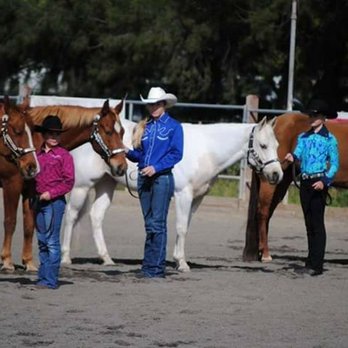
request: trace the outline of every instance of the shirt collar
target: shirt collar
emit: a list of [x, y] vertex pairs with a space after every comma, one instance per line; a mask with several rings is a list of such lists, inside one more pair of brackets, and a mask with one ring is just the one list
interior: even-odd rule
[[156, 120], [153, 118], [150, 119], [150, 122], [153, 122], [158, 121], [162, 123], [166, 123], [167, 122], [169, 118], [169, 115], [166, 111], [164, 114], [157, 119]]
[[329, 132], [325, 125], [323, 125], [319, 132], [315, 133], [313, 128], [312, 128], [308, 131], [306, 133], [307, 136], [314, 134], [316, 134], [324, 137], [328, 137]]
[[44, 144], [43, 144], [40, 149], [39, 153], [47, 153], [52, 152], [52, 154], [56, 155], [58, 150], [59, 145], [52, 148], [47, 152], [45, 152], [44, 148]]

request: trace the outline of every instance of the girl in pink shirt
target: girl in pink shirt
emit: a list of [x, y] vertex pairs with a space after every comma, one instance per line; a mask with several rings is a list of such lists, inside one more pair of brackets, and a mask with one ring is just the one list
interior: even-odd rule
[[43, 121], [42, 126], [36, 126], [35, 130], [42, 133], [44, 140], [42, 147], [37, 151], [37, 155], [40, 166], [40, 172], [36, 177], [36, 190], [39, 200], [35, 213], [40, 263], [36, 287], [55, 289], [59, 286], [58, 280], [61, 258], [60, 235], [60, 230], [66, 204], [65, 195], [72, 190], [74, 183], [74, 166], [73, 159], [69, 152], [59, 145], [60, 141], [60, 136], [63, 131], [62, 124], [58, 116], [49, 115]]

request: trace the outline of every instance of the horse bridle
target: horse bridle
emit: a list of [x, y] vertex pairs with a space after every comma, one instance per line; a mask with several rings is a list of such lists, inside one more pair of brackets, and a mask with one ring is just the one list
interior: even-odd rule
[[[255, 127], [257, 126], [254, 126], [250, 134], [249, 138], [247, 156], [247, 163], [250, 168], [255, 170], [257, 174], [258, 173], [262, 173], [262, 172], [266, 166], [272, 163], [279, 162], [279, 158], [272, 159], [266, 162], [263, 162], [254, 148], [254, 135]], [[250, 159], [252, 158], [255, 163], [255, 164], [251, 163]]]
[[[9, 116], [5, 113], [2, 117], [2, 125], [0, 131], [0, 136], [2, 136], [5, 145], [10, 149], [13, 159], [15, 160], [29, 153], [34, 152], [35, 152], [35, 148], [34, 147], [30, 147], [26, 148], [18, 147], [12, 139], [8, 132], [8, 124]], [[26, 129], [26, 131], [30, 131], [27, 125], [25, 125]]]
[[94, 118], [92, 129], [90, 137], [91, 141], [95, 141], [100, 147], [104, 154], [103, 158], [104, 157], [108, 160], [114, 155], [122, 153], [126, 152], [124, 148], [118, 148], [111, 150], [108, 147], [105, 143], [101, 136], [99, 132], [99, 127], [98, 127], [101, 117], [98, 113]]

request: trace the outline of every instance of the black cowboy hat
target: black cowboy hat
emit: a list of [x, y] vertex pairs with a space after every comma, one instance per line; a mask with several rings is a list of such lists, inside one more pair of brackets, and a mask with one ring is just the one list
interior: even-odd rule
[[63, 128], [62, 123], [59, 117], [54, 115], [50, 115], [46, 116], [41, 125], [35, 125], [35, 131], [43, 133], [48, 132], [64, 132]]
[[325, 101], [318, 99], [310, 102], [308, 108], [303, 112], [306, 114], [310, 116], [311, 117], [323, 117], [329, 119], [333, 119], [337, 118], [337, 112], [334, 110], [329, 108], [328, 104]]

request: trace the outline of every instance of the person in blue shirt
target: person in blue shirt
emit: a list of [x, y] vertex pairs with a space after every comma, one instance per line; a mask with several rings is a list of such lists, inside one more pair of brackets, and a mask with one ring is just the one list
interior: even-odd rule
[[150, 116], [138, 124], [133, 135], [133, 150], [126, 148], [126, 155], [129, 160], [138, 163], [138, 180], [137, 185], [146, 232], [144, 255], [140, 277], [152, 278], [157, 277], [165, 277], [167, 234], [167, 218], [170, 202], [174, 192], [174, 180], [172, 172], [173, 167], [183, 158], [183, 130], [181, 124], [168, 114], [167, 109], [173, 106], [177, 101], [176, 96], [165, 92], [161, 87], [152, 87], [146, 99], [140, 96], [142, 101], [146, 104]]
[[326, 233], [324, 219], [325, 208], [328, 189], [339, 167], [339, 156], [337, 140], [334, 135], [329, 132], [325, 125], [325, 119], [338, 117], [336, 112], [330, 112], [326, 103], [320, 100], [316, 100], [312, 102], [308, 115], [312, 118], [311, 125], [311, 129], [299, 135], [297, 140], [297, 144], [293, 152], [286, 155], [284, 159], [292, 162], [297, 159], [300, 163], [300, 170], [301, 174], [300, 187], [300, 198], [307, 232], [308, 248], [308, 256], [306, 260], [305, 267], [302, 272], [315, 276], [323, 274], [323, 267], [326, 243]]

